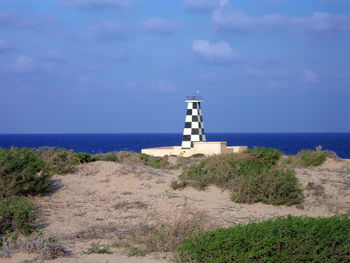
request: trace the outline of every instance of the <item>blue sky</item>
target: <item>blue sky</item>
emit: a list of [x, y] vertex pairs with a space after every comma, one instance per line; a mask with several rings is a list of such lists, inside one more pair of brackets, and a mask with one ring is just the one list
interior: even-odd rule
[[203, 116], [206, 132], [350, 132], [350, 0], [242, 0], [238, 1], [194, 0], [146, 0], [0, 0], [0, 133], [105, 133], [182, 132], [185, 118], [185, 96], [194, 94], [197, 89], [204, 98]]

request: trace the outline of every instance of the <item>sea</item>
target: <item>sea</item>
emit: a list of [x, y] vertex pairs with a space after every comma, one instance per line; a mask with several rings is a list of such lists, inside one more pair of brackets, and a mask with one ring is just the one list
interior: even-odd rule
[[[103, 153], [115, 151], [128, 151], [139, 152], [144, 148], [181, 145], [182, 134], [176, 133], [161, 133], [157, 134], [0, 134], [0, 148], [4, 148], [8, 149], [12, 147], [10, 146], [36, 148], [45, 146], [72, 149], [77, 152], [98, 153]], [[335, 152], [340, 158], [350, 158], [350, 133], [206, 133], [207, 141], [226, 141], [228, 145], [237, 146], [242, 145], [246, 145], [250, 148], [257, 147], [267, 147], [277, 149], [288, 155], [292, 155], [296, 154], [303, 149], [309, 149], [314, 150], [317, 146], [321, 145], [323, 150], [327, 150]]]

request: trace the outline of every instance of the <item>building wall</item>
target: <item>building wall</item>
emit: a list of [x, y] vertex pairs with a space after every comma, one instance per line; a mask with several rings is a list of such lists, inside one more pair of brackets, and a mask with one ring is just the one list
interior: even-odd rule
[[168, 155], [173, 155], [180, 156], [189, 157], [195, 154], [203, 154], [207, 156], [222, 154], [227, 153], [237, 153], [245, 151], [247, 148], [247, 146], [231, 146], [227, 147], [227, 142], [194, 142], [194, 147], [189, 149], [184, 149], [180, 146], [164, 147], [154, 148], [142, 149], [142, 153], [154, 156], [161, 157]]

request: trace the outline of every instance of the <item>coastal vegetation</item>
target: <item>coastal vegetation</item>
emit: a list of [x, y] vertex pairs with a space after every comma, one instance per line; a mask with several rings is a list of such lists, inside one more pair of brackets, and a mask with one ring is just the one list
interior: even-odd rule
[[181, 217], [169, 220], [165, 222], [160, 221], [150, 227], [148, 226], [142, 225], [131, 234], [130, 241], [124, 245], [129, 252], [129, 256], [143, 256], [150, 253], [159, 252], [174, 252], [176, 248], [180, 246], [184, 240], [190, 236], [210, 230], [213, 227], [210, 223], [206, 214], [204, 213], [190, 211], [186, 211]]
[[[49, 194], [51, 190], [51, 179], [54, 174], [71, 174], [78, 170], [78, 165], [98, 161], [106, 161], [129, 165], [145, 165], [158, 169], [183, 169], [179, 178], [171, 183], [171, 189], [182, 189], [189, 186], [202, 190], [212, 184], [229, 191], [232, 201], [249, 204], [259, 202], [275, 205], [294, 205], [303, 202], [303, 190], [296, 176], [295, 168], [319, 166], [328, 158], [334, 156], [318, 147], [316, 151], [304, 150], [293, 156], [284, 156], [280, 151], [263, 147], [251, 149], [239, 154], [228, 154], [209, 157], [198, 155], [187, 158], [174, 156], [154, 157], [143, 154], [128, 152], [115, 152], [102, 154], [77, 153], [72, 150], [46, 147], [34, 149], [12, 147], [11, 149], [0, 149], [0, 257], [11, 251], [29, 251], [42, 254], [42, 259], [49, 259], [66, 254], [62, 246], [54, 238], [46, 238], [41, 234], [36, 214], [37, 208], [33, 197]], [[226, 228], [216, 228], [208, 223], [208, 218], [201, 214], [195, 214], [191, 217], [183, 217], [165, 222], [158, 222], [152, 226], [144, 225], [133, 231], [129, 239], [124, 245], [130, 256], [141, 256], [155, 252], [173, 252], [177, 262], [281, 262], [285, 261], [302, 262], [347, 262], [350, 258], [349, 236], [350, 222], [349, 214], [327, 218], [296, 217], [292, 216], [279, 218], [258, 223], [253, 223]], [[112, 254], [111, 246], [92, 243], [84, 254]], [[133, 207], [148, 208], [146, 203], [135, 203]], [[117, 209], [122, 205], [118, 203], [113, 207]]]
[[281, 217], [263, 222], [257, 223], [252, 223], [226, 228], [219, 228], [213, 231], [194, 235], [185, 240], [177, 249], [179, 256], [180, 262], [213, 262], [217, 263], [232, 262], [328, 262], [350, 262], [350, 219], [349, 214], [324, 218], [298, 217], [293, 216]]
[[249, 203], [262, 202], [267, 204], [280, 205], [292, 205], [302, 202], [302, 190], [300, 186], [293, 170], [286, 168], [282, 168], [277, 165], [282, 153], [276, 149], [262, 148], [249, 149], [245, 153], [237, 154], [229, 154], [214, 156], [205, 159], [198, 164], [194, 164], [184, 168], [183, 172], [179, 178], [180, 182], [174, 181], [171, 185], [173, 189], [185, 187], [189, 185], [202, 190], [211, 184], [215, 184], [224, 190], [230, 190], [232, 201], [242, 203]]
[[89, 248], [85, 251], [84, 250], [83, 254], [112, 254], [111, 250], [110, 252], [110, 247], [107, 245], [101, 245], [97, 243], [91, 243]]
[[328, 157], [333, 158], [337, 158], [336, 154], [332, 152], [324, 151], [322, 151], [322, 147], [318, 146], [317, 148], [316, 146], [316, 151], [308, 150], [301, 150], [297, 155], [293, 156], [289, 156], [284, 160], [284, 164], [286, 164], [292, 167], [305, 167], [303, 168], [319, 166], [324, 163], [327, 158]]

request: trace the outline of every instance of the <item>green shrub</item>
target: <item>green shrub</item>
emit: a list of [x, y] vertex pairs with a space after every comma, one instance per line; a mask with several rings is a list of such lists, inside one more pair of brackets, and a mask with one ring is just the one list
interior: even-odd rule
[[182, 189], [186, 187], [187, 183], [184, 181], [179, 183], [177, 180], [173, 180], [171, 183], [171, 187], [173, 190]]
[[43, 160], [31, 150], [27, 148], [19, 149], [13, 146], [10, 150], [4, 149], [0, 149], [0, 197], [5, 197], [13, 195], [35, 195], [43, 193], [49, 187], [49, 180], [51, 176], [51, 172]]
[[261, 202], [269, 204], [278, 205], [284, 204], [289, 205], [300, 203], [302, 200], [302, 192], [294, 172], [288, 169], [278, 168], [276, 164], [281, 154], [279, 151], [272, 149], [260, 148], [256, 148], [243, 154], [229, 154], [213, 156], [206, 159], [196, 165], [192, 165], [184, 169], [179, 178], [182, 181], [173, 187], [191, 185], [202, 190], [210, 184], [215, 184], [223, 189], [227, 189], [231, 191], [231, 199], [236, 202], [248, 203]]
[[116, 153], [112, 152], [108, 153], [102, 154], [97, 155], [97, 159], [100, 160], [105, 161], [109, 161], [116, 162], [117, 160], [117, 158]]
[[220, 228], [213, 231], [195, 235], [185, 240], [177, 250], [181, 262], [213, 262], [217, 263], [240, 262], [312, 262], [350, 262], [350, 220], [349, 216], [335, 216], [328, 218], [316, 218], [288, 216], [266, 221], [261, 223], [251, 223], [244, 226], [240, 225], [226, 229]]
[[83, 252], [83, 254], [112, 254], [111, 250], [110, 252], [110, 247], [106, 245], [102, 245], [94, 243], [91, 243], [90, 247], [86, 250], [88, 251]]
[[270, 167], [276, 164], [282, 155], [282, 152], [281, 152], [276, 149], [274, 149], [262, 147], [260, 148], [256, 147], [253, 149], [248, 149], [246, 152], [254, 159], [256, 163], [260, 164], [262, 166], [270, 166]]
[[122, 163], [130, 163], [128, 164], [137, 163], [141, 163], [140, 154], [132, 152], [122, 151], [118, 152], [117, 151], [116, 156], [117, 160], [115, 161]]
[[157, 169], [164, 169], [168, 167], [169, 167], [168, 157], [157, 157], [151, 156], [144, 154], [140, 154], [140, 158], [142, 161], [144, 165], [150, 166]]
[[81, 163], [86, 163], [93, 162], [98, 160], [98, 157], [92, 154], [86, 153], [77, 153], [76, 156], [80, 164]]
[[313, 152], [315, 151], [307, 150], [303, 150], [299, 152], [296, 157], [301, 165], [304, 167], [317, 166], [318, 166], [324, 163], [326, 159], [326, 153], [319, 151]]
[[276, 205], [291, 205], [299, 203], [302, 201], [302, 191], [293, 170], [286, 170], [273, 168], [275, 169], [266, 170], [259, 172], [253, 176], [240, 176], [237, 181], [231, 194], [232, 201], [240, 203], [252, 203], [259, 202]]
[[81, 162], [80, 158], [79, 158], [77, 153], [76, 153], [72, 150], [68, 150], [63, 148], [49, 147], [42, 147], [37, 150], [37, 153], [41, 158], [47, 165], [53, 173], [58, 174], [63, 174], [70, 173], [74, 172], [76, 165], [80, 164]]
[[205, 156], [205, 155], [201, 153], [196, 153], [198, 154], [194, 154], [190, 157], [195, 158], [204, 158]]
[[14, 196], [10, 196], [12, 197], [8, 197], [0, 199], [0, 243], [2, 239], [1, 237], [6, 235], [15, 233], [18, 234], [27, 235], [31, 233], [34, 228], [35, 216], [32, 205], [30, 201], [22, 197]]

